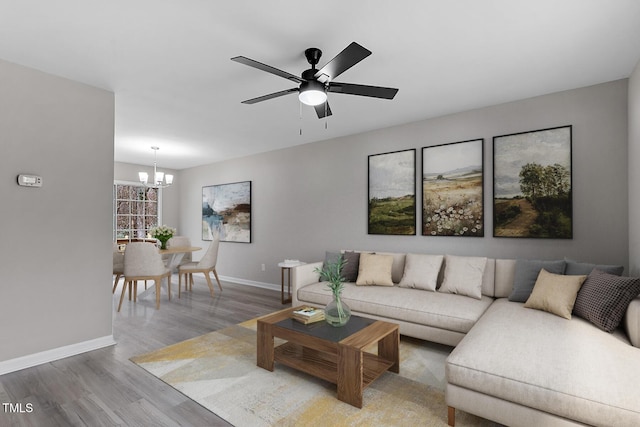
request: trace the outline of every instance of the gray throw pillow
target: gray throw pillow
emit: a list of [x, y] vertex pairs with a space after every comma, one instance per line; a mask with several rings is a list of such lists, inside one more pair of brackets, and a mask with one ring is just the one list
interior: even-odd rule
[[548, 261], [540, 260], [527, 260], [517, 259], [515, 269], [513, 291], [508, 297], [509, 301], [520, 302], [526, 302], [532, 292], [539, 274], [542, 269], [554, 274], [564, 274], [566, 262], [563, 260]]
[[611, 274], [619, 276], [624, 272], [624, 266], [618, 265], [600, 265], [588, 263], [579, 262], [569, 259], [565, 259], [566, 263], [566, 267], [565, 272], [566, 275], [588, 275], [595, 269]]
[[325, 259], [323, 265], [323, 270], [330, 263], [337, 263], [342, 257], [344, 260], [342, 275], [341, 275], [345, 282], [356, 282], [358, 274], [360, 253], [351, 251], [346, 251], [343, 253], [339, 252], [327, 251], [325, 255]]
[[616, 329], [622, 320], [631, 301], [640, 294], [640, 277], [622, 277], [614, 275], [595, 269], [590, 273], [580, 289], [574, 306], [573, 313], [589, 321], [606, 332], [611, 332]]
[[327, 251], [325, 255], [325, 259], [323, 263], [323, 269], [325, 269], [326, 268], [328, 264], [338, 262], [342, 256], [343, 255], [339, 252], [333, 252]]
[[342, 272], [342, 276], [346, 282], [356, 282], [358, 274], [359, 268], [360, 253], [351, 251], [346, 251], [342, 254], [345, 261]]

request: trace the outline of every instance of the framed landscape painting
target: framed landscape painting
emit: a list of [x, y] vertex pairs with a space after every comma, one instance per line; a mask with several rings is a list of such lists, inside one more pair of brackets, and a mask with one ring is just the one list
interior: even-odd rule
[[572, 125], [553, 128], [495, 137], [493, 139], [494, 165], [494, 237], [503, 237], [572, 239]]
[[471, 140], [428, 147], [422, 147], [422, 234], [429, 236], [463, 236], [484, 237], [483, 173], [484, 139]]
[[416, 186], [415, 181], [416, 149], [372, 155], [368, 156], [368, 234], [399, 235], [416, 235]]
[[202, 240], [212, 240], [216, 234], [220, 236], [220, 241], [231, 242], [251, 243], [251, 181], [208, 186], [202, 188]]

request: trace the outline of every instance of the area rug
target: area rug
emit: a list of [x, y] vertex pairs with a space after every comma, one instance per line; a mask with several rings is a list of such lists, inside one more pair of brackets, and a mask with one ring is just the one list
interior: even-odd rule
[[[424, 365], [430, 358], [427, 348], [418, 340], [402, 339], [400, 349], [400, 374], [387, 372], [365, 389], [362, 410], [337, 400], [335, 385], [276, 363], [275, 371], [270, 372], [256, 366], [256, 319], [175, 344], [131, 359], [136, 364], [233, 425], [238, 427], [275, 426], [397, 426], [402, 425], [447, 426], [447, 410], [442, 389], [428, 384], [431, 373]], [[457, 410], [456, 426], [492, 426], [488, 421]]]

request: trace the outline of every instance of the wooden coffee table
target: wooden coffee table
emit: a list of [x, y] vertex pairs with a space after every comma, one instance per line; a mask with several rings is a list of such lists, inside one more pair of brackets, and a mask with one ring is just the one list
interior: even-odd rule
[[[349, 321], [344, 327], [334, 327], [323, 321], [306, 325], [292, 319], [292, 312], [301, 307], [296, 307], [279, 311], [258, 319], [257, 326], [257, 365], [270, 371], [274, 371], [274, 361], [312, 375], [337, 385], [337, 398], [356, 407], [361, 408], [363, 403], [363, 390], [385, 371], [399, 372], [399, 325], [352, 315]], [[378, 354], [367, 353], [364, 349], [377, 342]], [[284, 344], [274, 347], [274, 336], [286, 340]]]

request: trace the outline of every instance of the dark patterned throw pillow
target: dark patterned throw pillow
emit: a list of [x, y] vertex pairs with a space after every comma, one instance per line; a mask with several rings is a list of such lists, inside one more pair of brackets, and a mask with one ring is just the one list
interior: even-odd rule
[[573, 313], [589, 321], [606, 332], [611, 332], [616, 329], [622, 320], [631, 301], [640, 294], [640, 277], [624, 277], [608, 274], [595, 268], [587, 277], [579, 292], [574, 306]]
[[359, 268], [360, 253], [352, 251], [346, 251], [342, 254], [345, 260], [345, 264], [343, 267], [342, 275], [346, 282], [356, 282], [358, 274]]

